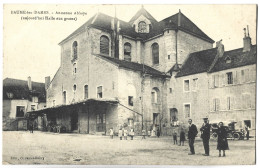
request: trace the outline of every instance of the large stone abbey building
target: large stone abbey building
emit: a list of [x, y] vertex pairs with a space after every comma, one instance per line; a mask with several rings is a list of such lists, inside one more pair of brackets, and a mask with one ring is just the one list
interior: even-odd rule
[[[46, 77], [46, 98], [47, 108], [33, 113], [45, 116], [49, 124], [57, 124], [65, 127], [67, 131], [82, 133], [105, 133], [112, 127], [117, 131], [120, 127], [133, 128], [138, 135], [142, 129], [149, 131], [159, 126], [163, 134], [168, 134], [170, 129], [180, 123], [186, 123], [189, 118], [193, 119], [194, 123], [200, 125], [203, 117], [207, 117], [222, 120], [234, 119], [241, 123], [242, 128], [245, 124], [250, 125], [251, 129], [255, 129], [255, 110], [256, 46], [251, 44], [249, 34], [245, 33], [244, 48], [225, 52], [221, 42], [217, 42], [217, 47], [213, 48], [214, 41], [209, 37], [180, 11], [178, 13], [158, 21], [142, 7], [128, 22], [101, 13], [97, 13], [84, 24], [59, 43], [61, 50], [61, 64], [53, 79]], [[239, 102], [246, 101], [245, 105]]]

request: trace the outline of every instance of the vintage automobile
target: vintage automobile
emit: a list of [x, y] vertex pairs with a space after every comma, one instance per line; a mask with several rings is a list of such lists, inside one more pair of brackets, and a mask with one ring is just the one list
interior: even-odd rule
[[[237, 140], [244, 139], [245, 134], [243, 129], [238, 129], [234, 128], [236, 127], [236, 122], [223, 121], [224, 127], [226, 128], [227, 132], [227, 137], [228, 139]], [[211, 124], [210, 122], [211, 128], [211, 135], [212, 139], [217, 139], [217, 132], [216, 132], [218, 128], [218, 123], [220, 122], [212, 122]]]

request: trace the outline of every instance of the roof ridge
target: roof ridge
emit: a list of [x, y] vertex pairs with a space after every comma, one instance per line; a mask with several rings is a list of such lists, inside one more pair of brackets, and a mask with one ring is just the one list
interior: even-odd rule
[[[19, 81], [27, 82], [27, 80], [19, 79], [6, 77], [4, 80], [4, 81], [8, 79]], [[38, 82], [32, 81], [32, 83], [43, 84], [45, 83], [42, 82]]]

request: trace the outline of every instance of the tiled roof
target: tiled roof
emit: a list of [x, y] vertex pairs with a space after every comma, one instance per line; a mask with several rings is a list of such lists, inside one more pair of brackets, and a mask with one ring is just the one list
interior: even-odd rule
[[13, 94], [13, 98], [11, 99], [24, 99], [31, 100], [32, 96], [33, 95], [38, 96], [39, 103], [40, 102], [46, 102], [46, 98], [45, 85], [44, 83], [32, 82], [32, 91], [29, 90], [27, 81], [23, 80], [9, 78], [5, 78], [3, 81], [3, 99], [9, 99], [7, 95], [7, 93], [11, 93]]
[[[254, 64], [256, 64], [257, 60], [257, 46], [252, 44], [251, 49], [249, 52], [243, 52], [243, 48], [241, 48], [225, 52], [224, 51], [224, 55], [220, 58], [219, 58], [214, 66], [210, 72], [214, 72], [229, 69], [244, 66]], [[226, 59], [229, 57], [231, 59], [231, 63], [226, 63]]]
[[189, 75], [205, 72], [207, 72], [209, 68], [213, 62], [215, 57], [217, 53], [217, 48], [213, 48], [211, 49], [205, 50], [197, 52], [191, 53], [188, 58], [183, 65], [180, 71], [180, 72], [177, 73], [176, 77], [186, 76]]
[[[257, 57], [256, 52], [257, 46], [256, 45], [252, 45], [251, 50], [248, 52], [243, 52], [243, 48], [241, 48], [229, 51], [224, 52], [223, 56], [219, 58], [218, 57], [215, 63], [214, 60], [217, 55], [217, 48], [214, 48], [197, 52], [191, 53], [179, 72], [177, 73], [176, 77], [178, 77], [190, 75], [204, 72], [208, 72], [210, 73], [238, 67], [254, 64], [256, 64], [257, 60]], [[226, 63], [226, 62], [227, 57], [231, 59], [231, 63]], [[209, 67], [213, 66], [211, 69]]]
[[120, 67], [132, 70], [137, 71], [143, 72], [143, 69], [147, 75], [148, 74], [156, 76], [168, 77], [170, 77], [166, 75], [166, 74], [159, 71], [149, 66], [134, 62], [127, 61], [118, 59], [111, 57], [99, 55], [96, 55], [104, 59], [112, 62], [118, 65], [118, 67]]
[[[191, 21], [183, 14], [182, 13], [178, 13], [167, 18], [162, 20], [163, 21], [157, 22], [152, 16], [152, 15], [143, 8], [136, 13], [136, 15], [129, 21], [131, 22], [127, 22], [120, 20], [120, 32], [122, 35], [126, 35], [131, 37], [134, 38], [139, 38], [143, 40], [146, 40], [160, 34], [162, 34], [164, 29], [177, 29], [177, 28], [191, 34], [204, 39], [212, 43], [215, 42], [210, 38], [203, 32]], [[111, 26], [112, 17], [102, 13], [97, 14], [91, 18], [84, 24], [75, 31], [62, 41], [58, 44], [64, 43], [63, 42], [72, 37], [78, 33], [84, 30], [88, 26], [106, 30], [108, 31], [112, 31]], [[137, 19], [140, 15], [143, 15], [150, 19], [151, 23], [151, 28], [149, 33], [139, 33], [135, 32], [134, 27], [132, 27], [132, 24], [133, 20]], [[180, 18], [180, 24], [178, 27], [178, 20]], [[177, 16], [180, 14], [180, 17]]]

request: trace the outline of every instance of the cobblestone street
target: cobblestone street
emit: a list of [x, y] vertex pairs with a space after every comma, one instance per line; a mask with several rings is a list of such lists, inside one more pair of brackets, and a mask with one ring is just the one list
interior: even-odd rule
[[195, 143], [195, 147], [196, 155], [191, 156], [187, 155], [189, 151], [188, 143], [185, 140], [185, 146], [178, 146], [173, 144], [172, 137], [148, 138], [142, 141], [141, 137], [134, 137], [134, 140], [122, 140], [121, 142], [117, 136], [112, 139], [108, 136], [103, 136], [80, 134], [61, 134], [42, 132], [36, 132], [32, 134], [28, 132], [3, 132], [3, 164], [89, 164], [91, 165], [96, 164], [101, 165], [110, 164], [121, 164], [142, 165], [146, 164], [150, 165], [154, 164], [163, 165], [211, 165], [215, 164], [228, 165], [234, 164], [238, 165], [249, 164], [255, 164], [255, 140], [243, 141], [229, 141], [230, 150], [226, 152], [227, 157], [218, 157], [218, 152], [216, 148], [217, 143], [214, 139], [210, 141], [210, 156], [206, 157], [202, 156], [203, 152], [203, 147], [202, 142], [198, 137]]

